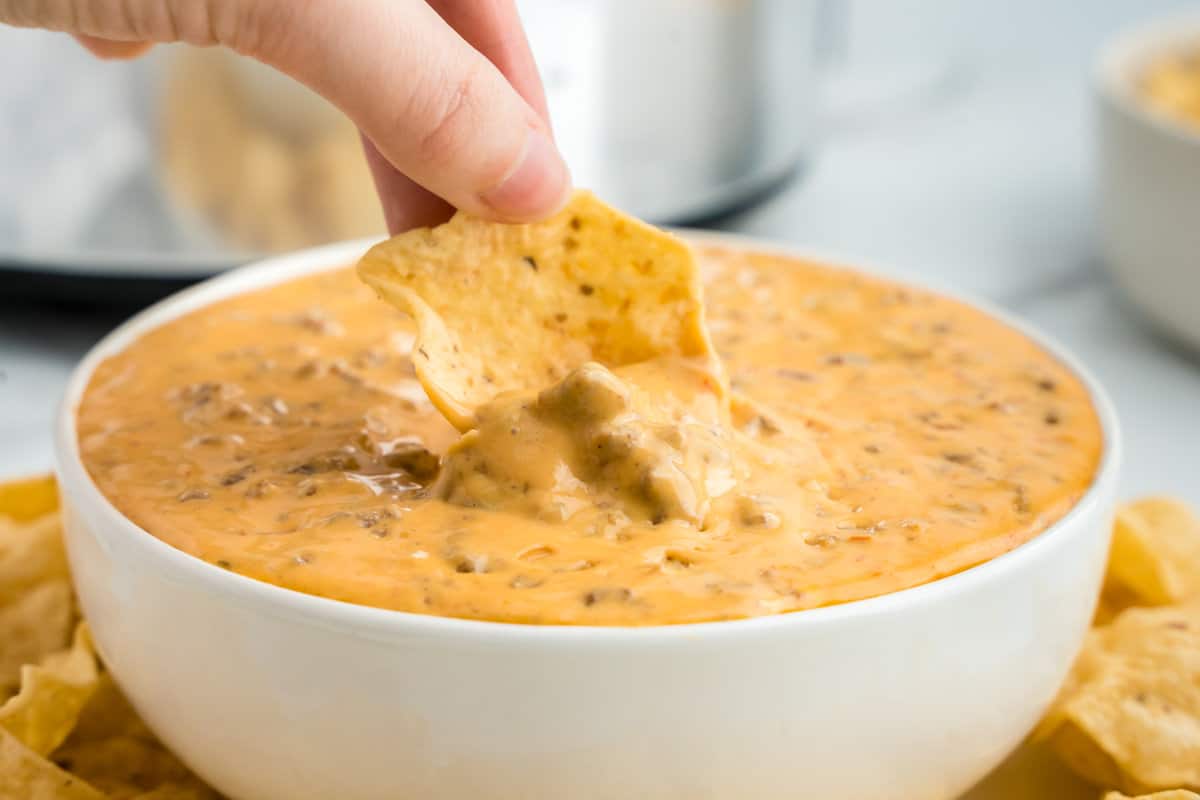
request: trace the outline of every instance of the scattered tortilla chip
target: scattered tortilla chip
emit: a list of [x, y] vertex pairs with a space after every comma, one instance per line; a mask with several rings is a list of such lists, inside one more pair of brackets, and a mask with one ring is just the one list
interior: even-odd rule
[[40, 662], [47, 654], [66, 647], [75, 618], [73, 592], [69, 579], [64, 577], [41, 582], [7, 605], [0, 606], [0, 662], [0, 703], [19, 687], [21, 666]]
[[57, 484], [53, 476], [48, 475], [23, 480], [0, 483], [0, 516], [6, 516], [18, 522], [30, 521], [56, 510], [58, 506]]
[[120, 737], [149, 738], [153, 735], [108, 673], [104, 673], [99, 679], [96, 689], [81, 712], [77, 725], [59, 753], [75, 744]]
[[1117, 514], [1109, 563], [1110, 582], [1127, 588], [1140, 604], [1158, 605], [1178, 602], [1200, 595], [1200, 520], [1186, 504], [1167, 498], [1147, 498], [1124, 506]]
[[221, 796], [193, 776], [181, 762], [152, 737], [142, 738], [125, 736], [73, 744], [54, 754], [53, 760], [115, 800], [123, 800], [142, 796], [216, 798]]
[[0, 517], [0, 605], [17, 599], [35, 585], [49, 579], [68, 577], [69, 573], [57, 515], [47, 515], [29, 523], [18, 524]]
[[79, 778], [61, 769], [23, 745], [15, 736], [0, 727], [0, 798], [15, 800], [106, 800], [106, 796]]
[[458, 214], [442, 226], [409, 231], [371, 249], [358, 264], [359, 276], [389, 302], [414, 317], [419, 331], [413, 359], [417, 375], [433, 403], [460, 431], [472, 428], [474, 410], [504, 391], [541, 389], [590, 360], [614, 368], [663, 356], [702, 357], [716, 361], [703, 318], [702, 287], [694, 254], [684, 241], [623, 214], [581, 190], [561, 212], [542, 223], [506, 226]]
[[95, 692], [83, 710], [74, 731], [52, 757], [55, 762], [117, 800], [132, 798], [160, 800], [212, 800], [221, 796], [206, 786], [163, 746], [146, 726], [109, 676], [105, 674], [101, 677]]
[[1143, 795], [1139, 795], [1135, 797], [1123, 794], [1119, 792], [1109, 792], [1105, 794], [1104, 800], [1200, 800], [1200, 794], [1186, 790], [1176, 789], [1178, 790], [1170, 790]]
[[57, 494], [53, 478], [42, 478], [0, 485], [0, 800], [220, 800], [220, 795], [205, 785], [153, 736], [102, 668], [94, 652], [86, 626], [78, 626], [72, 643], [71, 633], [78, 617], [56, 510]]
[[1046, 742], [1030, 741], [1022, 745], [981, 782], [959, 800], [1096, 800], [1096, 789], [1062, 764]]
[[1131, 607], [1145, 604], [1145, 599], [1132, 589], [1125, 585], [1116, 581], [1112, 574], [1111, 565], [1106, 577], [1092, 622], [1093, 626], [1101, 626], [1109, 624], [1122, 612]]
[[81, 712], [96, 687], [99, 676], [99, 668], [86, 625], [82, 623], [76, 631], [72, 649], [48, 657], [39, 665], [23, 666], [20, 691], [0, 707], [0, 725], [19, 740], [23, 745], [39, 755], [49, 754], [65, 740], [75, 726]]
[[[220, 796], [213, 790], [201, 784], [189, 785], [166, 784], [148, 792], [132, 796], [131, 800], [220, 800]], [[113, 795], [113, 800], [120, 800], [119, 796]]]
[[52, 513], [30, 522], [18, 523], [7, 517], [0, 517], [0, 643], [0, 701], [17, 689], [21, 665], [37, 663], [48, 653], [65, 648], [69, 642], [76, 614], [58, 516]]
[[1091, 782], [1134, 794], [1183, 787], [1200, 788], [1200, 602], [1177, 607], [1128, 609], [1108, 626], [1094, 630], [1066, 688], [1041, 728], [1063, 761]]

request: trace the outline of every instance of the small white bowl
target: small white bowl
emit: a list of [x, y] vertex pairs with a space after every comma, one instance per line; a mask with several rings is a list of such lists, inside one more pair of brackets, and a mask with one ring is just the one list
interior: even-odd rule
[[1139, 92], [1139, 80], [1155, 60], [1184, 48], [1200, 49], [1200, 16], [1194, 12], [1187, 16], [1170, 18], [1128, 32], [1106, 47], [1101, 56], [1096, 83], [1098, 142], [1098, 183], [1100, 226], [1103, 252], [1108, 269], [1136, 307], [1171, 336], [1200, 348], [1200, 133], [1149, 105]]
[[[366, 246], [353, 243], [297, 253], [234, 271], [161, 302], [112, 333], [85, 358], [70, 382], [58, 420], [57, 447], [69, 556], [82, 603], [106, 664], [153, 730], [208, 782], [237, 800], [393, 800], [397, 798], [573, 798], [796, 798], [949, 800], [968, 788], [1008, 753], [1040, 716], [1065, 676], [1089, 623], [1105, 564], [1119, 455], [1117, 424], [1109, 399], [1071, 357], [997, 311], [987, 309], [1037, 340], [1084, 377], [1103, 424], [1106, 450], [1093, 486], [1066, 516], [1037, 538], [989, 562], [926, 585], [845, 605], [739, 621], [641, 628], [539, 627], [433, 617], [358, 606], [290, 591], [233, 574], [172, 548], [131, 523], [103, 496], [80, 462], [75, 421], [79, 400], [97, 363], [158, 325], [227, 296], [351, 262]], [[728, 236], [705, 239], [745, 247]]]

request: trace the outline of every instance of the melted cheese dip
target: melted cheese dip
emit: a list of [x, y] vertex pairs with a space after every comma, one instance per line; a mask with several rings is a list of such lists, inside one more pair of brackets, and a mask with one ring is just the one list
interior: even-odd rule
[[101, 489], [124, 514], [156, 537], [224, 569], [299, 591], [371, 606], [452, 617], [546, 624], [643, 625], [685, 623], [773, 614], [856, 600], [923, 584], [1002, 554], [1040, 533], [1076, 503], [1092, 481], [1103, 445], [1100, 426], [1084, 387], [1072, 373], [1019, 333], [961, 303], [858, 274], [781, 257], [710, 248], [701, 250], [711, 331], [730, 377], [737, 430], [801, 469], [773, 475], [771, 497], [733, 489], [705, 522], [636, 519], [601, 508], [567, 509], [560, 520], [462, 504], [433, 490], [445, 453], [460, 436], [430, 405], [412, 371], [412, 322], [379, 300], [345, 268], [224, 300], [155, 329], [97, 368], [78, 412], [83, 462]]

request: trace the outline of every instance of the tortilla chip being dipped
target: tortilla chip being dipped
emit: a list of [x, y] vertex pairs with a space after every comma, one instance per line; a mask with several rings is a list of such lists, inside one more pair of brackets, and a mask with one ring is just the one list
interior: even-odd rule
[[666, 356], [713, 358], [713, 349], [704, 324], [701, 282], [693, 252], [684, 241], [612, 209], [587, 192], [579, 191], [562, 211], [544, 222], [524, 225], [501, 225], [459, 214], [442, 226], [406, 232], [372, 248], [358, 264], [359, 276], [389, 302], [413, 316], [419, 328], [413, 365], [433, 404], [460, 430], [470, 430], [475, 409], [505, 391], [540, 389], [564, 377], [572, 369], [592, 360], [614, 368]]

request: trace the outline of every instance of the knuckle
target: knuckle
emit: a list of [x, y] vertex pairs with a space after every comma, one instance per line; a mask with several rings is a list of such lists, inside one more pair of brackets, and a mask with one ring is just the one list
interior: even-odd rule
[[186, 0], [166, 0], [163, 4], [163, 14], [169, 39], [200, 46], [215, 45], [221, 43], [215, 38], [213, 22], [215, 11], [212, 7], [219, 4], [207, 1], [201, 2], [190, 2]]
[[[247, 54], [257, 52], [261, 29], [261, 16], [256, 10], [257, 3], [237, 0], [207, 0], [206, 5], [211, 38], [239, 53]], [[265, 3], [261, 5], [274, 5]]]
[[483, 85], [485, 78], [483, 71], [478, 65], [474, 65], [442, 91], [436, 93], [436, 99], [431, 102], [431, 108], [423, 123], [419, 125], [422, 132], [417, 145], [417, 155], [423, 162], [436, 166], [442, 166], [456, 161], [466, 147], [479, 122], [478, 116], [482, 107]]
[[289, 4], [254, 0], [166, 0], [171, 10], [170, 17], [180, 40], [197, 45], [222, 45], [242, 54], [258, 55], [264, 52], [269, 33], [287, 28], [286, 14]]
[[39, 3], [34, 0], [0, 0], [0, 22], [19, 27], [32, 27], [42, 25], [52, 29], [60, 29], [65, 27], [63, 20], [70, 18], [70, 9], [64, 9], [62, 3]]

